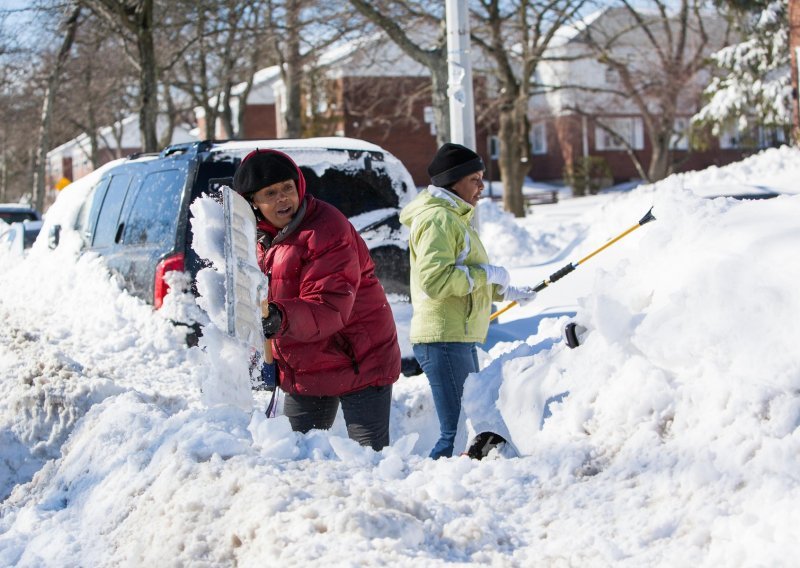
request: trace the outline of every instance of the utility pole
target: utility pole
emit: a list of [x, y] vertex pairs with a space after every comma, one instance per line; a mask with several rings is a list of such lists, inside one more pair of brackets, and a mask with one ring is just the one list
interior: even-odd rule
[[447, 51], [448, 65], [448, 94], [450, 106], [450, 137], [451, 141], [465, 146], [476, 151], [476, 137], [475, 130], [473, 88], [471, 62], [469, 14], [466, 0], [446, 0]]
[[[450, 140], [477, 151], [474, 115], [473, 82], [472, 78], [469, 15], [466, 0], [446, 0], [447, 51], [448, 67], [448, 92], [450, 111]], [[472, 220], [475, 230], [479, 232], [480, 224], [477, 208]]]

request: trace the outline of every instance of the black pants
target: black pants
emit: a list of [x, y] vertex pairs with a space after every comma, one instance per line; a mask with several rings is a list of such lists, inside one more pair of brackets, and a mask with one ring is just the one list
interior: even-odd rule
[[364, 446], [371, 446], [376, 452], [389, 444], [389, 423], [392, 387], [390, 386], [369, 387], [338, 397], [318, 397], [287, 394], [284, 403], [284, 414], [288, 417], [293, 430], [305, 433], [312, 429], [330, 429], [333, 425], [340, 401], [349, 437]]

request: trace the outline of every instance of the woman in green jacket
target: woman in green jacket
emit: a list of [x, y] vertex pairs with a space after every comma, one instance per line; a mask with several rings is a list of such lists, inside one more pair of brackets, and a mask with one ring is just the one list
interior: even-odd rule
[[528, 302], [536, 295], [532, 288], [509, 286], [510, 276], [505, 268], [489, 264], [488, 256], [477, 233], [470, 223], [483, 187], [484, 165], [479, 155], [464, 146], [446, 142], [438, 151], [428, 168], [432, 183], [401, 211], [401, 222], [410, 227], [411, 295], [413, 310], [410, 335], [415, 355], [430, 383], [440, 425], [440, 437], [429, 455], [433, 458], [449, 457], [453, 454], [465, 381], [468, 374], [479, 371], [476, 344], [486, 341], [492, 300]]

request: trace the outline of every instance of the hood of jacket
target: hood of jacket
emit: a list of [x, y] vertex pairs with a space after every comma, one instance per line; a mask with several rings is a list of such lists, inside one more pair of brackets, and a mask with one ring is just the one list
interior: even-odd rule
[[430, 184], [428, 187], [417, 195], [414, 200], [401, 210], [400, 215], [400, 219], [401, 223], [410, 228], [412, 226], [414, 219], [419, 217], [423, 213], [433, 208], [444, 207], [452, 211], [463, 219], [466, 223], [470, 222], [475, 213], [475, 209], [468, 203], [453, 193], [445, 189]]

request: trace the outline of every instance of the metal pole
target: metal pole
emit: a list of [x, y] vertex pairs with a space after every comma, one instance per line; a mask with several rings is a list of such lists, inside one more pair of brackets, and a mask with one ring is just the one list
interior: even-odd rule
[[[446, 0], [447, 53], [448, 61], [448, 92], [450, 111], [450, 141], [457, 143], [477, 151], [474, 116], [473, 81], [472, 83], [469, 16], [466, 0]], [[471, 223], [476, 231], [480, 231], [480, 221], [476, 210]]]
[[448, 94], [450, 106], [451, 141], [465, 146], [473, 150], [477, 148], [475, 131], [473, 89], [470, 53], [470, 39], [469, 16], [466, 0], [446, 0], [447, 47], [448, 59]]

